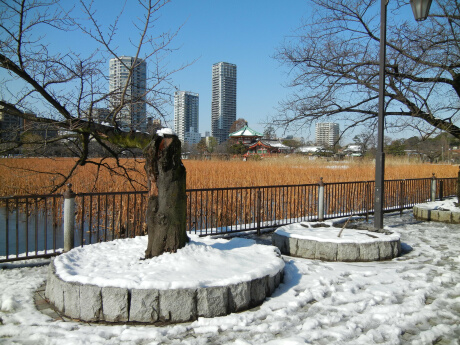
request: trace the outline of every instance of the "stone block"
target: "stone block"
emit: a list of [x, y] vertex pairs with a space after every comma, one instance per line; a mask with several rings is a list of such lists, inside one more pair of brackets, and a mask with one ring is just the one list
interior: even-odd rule
[[60, 278], [55, 275], [53, 275], [51, 281], [52, 287], [52, 291], [53, 291], [50, 297], [50, 302], [52, 302], [57, 310], [61, 312], [64, 312], [64, 296], [63, 287], [64, 283]]
[[128, 290], [124, 288], [106, 287], [101, 288], [102, 301], [102, 305], [103, 319], [109, 322], [121, 322], [128, 321]]
[[282, 254], [284, 254], [288, 255], [287, 241], [287, 237], [281, 236], [276, 233], [273, 233], [272, 238], [272, 244], [278, 248]]
[[267, 283], [266, 296], [271, 296], [275, 290], [277, 286], [275, 282], [276, 278], [276, 275], [272, 276], [268, 276], [267, 279]]
[[80, 284], [73, 282], [66, 282], [62, 284], [63, 288], [64, 296], [64, 309], [63, 313], [67, 316], [74, 319], [80, 319]]
[[267, 277], [261, 277], [263, 278], [258, 278], [251, 281], [250, 288], [250, 305], [251, 307], [259, 305], [263, 302], [266, 297], [266, 295]]
[[452, 223], [456, 224], [460, 224], [460, 212], [452, 212]]
[[438, 211], [438, 213], [437, 220], [441, 222], [450, 223], [451, 223], [452, 220], [451, 217], [452, 212], [446, 211]]
[[102, 302], [101, 287], [93, 285], [87, 285], [85, 284], [80, 286], [80, 319], [87, 321], [96, 321], [101, 320], [102, 316]]
[[396, 258], [401, 255], [401, 241], [397, 240], [399, 241], [391, 241], [391, 246], [393, 249], [393, 258]]
[[328, 261], [336, 261], [337, 259], [338, 246], [337, 243], [321, 242], [317, 242], [315, 259], [323, 260]]
[[377, 242], [372, 242], [370, 243], [362, 243], [358, 246], [360, 246], [360, 257], [361, 261], [377, 261], [380, 259], [379, 252], [379, 246]]
[[297, 252], [298, 243], [298, 239], [297, 238], [289, 237], [287, 239], [287, 249], [288, 255], [295, 256]]
[[54, 298], [54, 279], [55, 271], [54, 262], [54, 258], [50, 263], [48, 267], [48, 270], [47, 279], [45, 291], [45, 297], [49, 300], [55, 299]]
[[201, 288], [197, 290], [197, 313], [199, 317], [207, 317], [207, 318], [225, 315], [227, 314], [228, 300], [228, 290], [227, 286], [219, 286], [215, 287]]
[[275, 288], [277, 288], [282, 281], [282, 278], [283, 270], [280, 271], [276, 274], [274, 278]]
[[295, 254], [296, 256], [309, 259], [315, 259], [317, 248], [317, 242], [315, 241], [303, 240], [299, 239], [298, 242], [297, 246], [297, 250]]
[[360, 248], [358, 244], [356, 243], [342, 243], [338, 246], [337, 257], [337, 261], [352, 262], [359, 261], [360, 255]]
[[197, 318], [196, 289], [175, 289], [173, 290], [159, 290], [159, 300], [160, 320], [175, 322], [184, 322], [196, 319]]
[[393, 257], [393, 247], [391, 243], [392, 242], [387, 241], [385, 242], [378, 242], [379, 252], [379, 260], [391, 260]]
[[228, 297], [229, 301], [228, 306], [228, 313], [236, 312], [248, 309], [250, 301], [251, 281], [247, 282], [241, 282], [237, 284], [230, 285], [228, 288]]
[[140, 322], [156, 322], [159, 318], [159, 291], [154, 289], [133, 289], [131, 292], [131, 299], [129, 317], [129, 321]]

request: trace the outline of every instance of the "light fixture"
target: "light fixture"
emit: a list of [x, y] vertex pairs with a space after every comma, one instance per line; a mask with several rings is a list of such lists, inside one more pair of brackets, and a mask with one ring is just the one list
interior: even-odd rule
[[432, 0], [410, 0], [410, 2], [414, 16], [415, 20], [418, 21], [423, 21], [427, 18], [429, 13]]

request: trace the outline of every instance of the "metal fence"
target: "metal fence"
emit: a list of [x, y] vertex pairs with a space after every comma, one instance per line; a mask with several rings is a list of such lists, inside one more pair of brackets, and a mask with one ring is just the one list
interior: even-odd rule
[[[367, 216], [373, 213], [374, 193], [374, 181], [352, 182], [225, 188], [201, 189], [187, 189], [187, 231], [204, 236], [270, 228], [301, 221], [310, 221], [357, 215]], [[60, 195], [33, 195], [33, 196], [0, 197], [0, 262], [53, 256], [62, 252], [63, 244], [63, 205], [64, 197]], [[147, 205], [147, 191], [138, 192], [88, 193], [77, 194], [75, 198], [75, 227], [74, 242], [76, 246], [146, 234], [145, 214]], [[457, 178], [445, 178], [439, 179], [427, 178], [423, 179], [389, 180], [385, 182], [385, 211], [401, 211], [428, 200], [456, 195]]]

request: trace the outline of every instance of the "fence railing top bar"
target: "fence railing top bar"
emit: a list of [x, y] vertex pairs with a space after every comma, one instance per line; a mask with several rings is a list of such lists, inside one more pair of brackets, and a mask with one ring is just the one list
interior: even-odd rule
[[313, 186], [317, 186], [317, 183], [312, 183], [308, 184], [304, 184], [286, 185], [273, 185], [253, 186], [231, 187], [206, 188], [188, 189], [187, 188], [187, 192], [213, 191], [230, 190], [237, 190], [254, 189], [258, 189], [277, 188], [296, 187]]
[[149, 191], [146, 190], [142, 190], [144, 191], [134, 191], [116, 192], [90, 192], [80, 193], [76, 193], [77, 196], [83, 196], [102, 195], [115, 195], [140, 194], [145, 194]]
[[61, 194], [47, 194], [39, 195], [32, 194], [30, 195], [22, 195], [10, 196], [6, 196], [0, 197], [0, 201], [5, 200], [9, 200], [14, 199], [12, 200], [29, 199], [39, 199], [50, 198], [50, 197], [54, 198], [58, 198], [64, 196]]

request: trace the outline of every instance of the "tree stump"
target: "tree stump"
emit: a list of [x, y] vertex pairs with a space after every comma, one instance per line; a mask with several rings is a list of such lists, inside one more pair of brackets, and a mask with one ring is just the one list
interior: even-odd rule
[[166, 252], [174, 253], [188, 242], [188, 237], [186, 233], [186, 170], [181, 161], [181, 143], [176, 135], [169, 135], [165, 134], [162, 136], [155, 134], [153, 139], [145, 149], [144, 154], [146, 160], [145, 169], [148, 180], [148, 202], [146, 218], [148, 233], [148, 245], [145, 255], [146, 259], [160, 255]]

